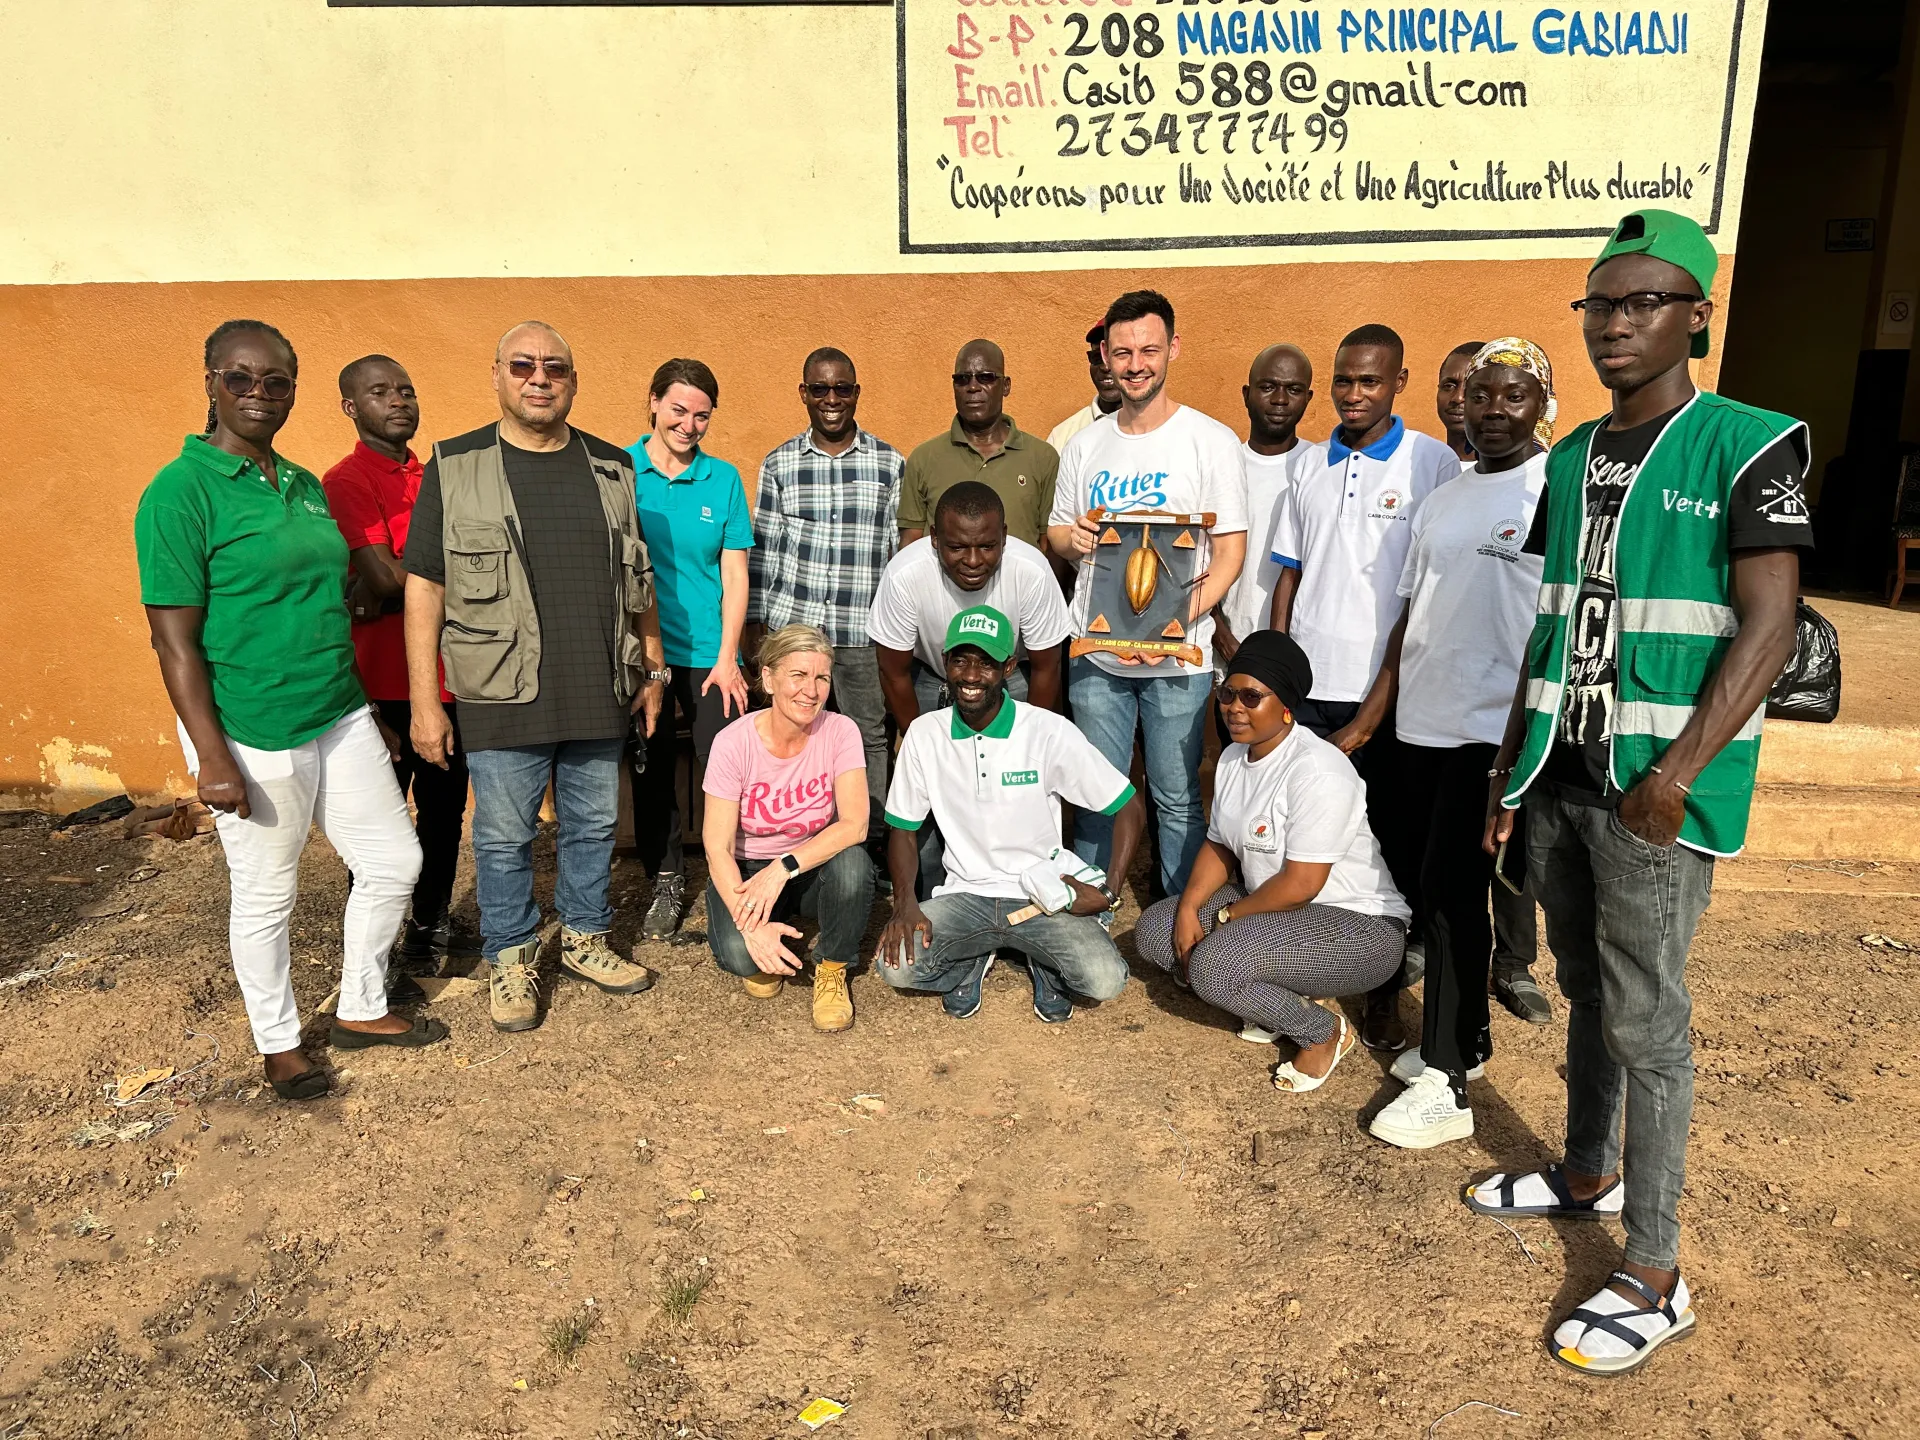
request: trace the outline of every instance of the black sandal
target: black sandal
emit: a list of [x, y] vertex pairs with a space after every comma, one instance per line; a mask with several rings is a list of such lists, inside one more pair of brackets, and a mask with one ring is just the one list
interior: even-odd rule
[[[285, 1080], [274, 1079], [268, 1071], [267, 1078], [276, 1095], [285, 1100], [294, 1101], [309, 1101], [324, 1097], [329, 1092], [330, 1082], [325, 1072], [315, 1066]], [[266, 1060], [263, 1056], [263, 1068]]]
[[330, 1030], [329, 1041], [334, 1048], [350, 1050], [386, 1046], [417, 1048], [439, 1043], [449, 1037], [450, 1031], [442, 1021], [422, 1017], [415, 1019], [408, 1030], [395, 1033], [366, 1032], [343, 1028], [336, 1019]]

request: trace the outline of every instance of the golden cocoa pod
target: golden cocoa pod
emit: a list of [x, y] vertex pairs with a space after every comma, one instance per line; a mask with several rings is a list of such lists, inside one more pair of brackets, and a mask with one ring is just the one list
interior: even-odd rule
[[1159, 563], [1157, 553], [1143, 537], [1142, 545], [1130, 554], [1124, 575], [1126, 596], [1135, 614], [1142, 614], [1152, 602], [1157, 586]]

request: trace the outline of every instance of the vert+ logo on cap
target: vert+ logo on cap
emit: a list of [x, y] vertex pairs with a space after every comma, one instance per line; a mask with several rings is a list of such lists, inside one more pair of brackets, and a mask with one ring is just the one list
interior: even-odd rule
[[980, 649], [996, 661], [1005, 662], [1013, 652], [1012, 624], [1003, 613], [991, 606], [978, 606], [959, 612], [950, 623], [946, 635], [943, 650], [949, 652], [962, 646], [970, 645]]

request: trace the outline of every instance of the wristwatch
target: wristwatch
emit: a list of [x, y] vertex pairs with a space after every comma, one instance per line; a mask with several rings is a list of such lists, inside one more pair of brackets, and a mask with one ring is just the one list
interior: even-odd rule
[[1117, 911], [1121, 904], [1121, 897], [1111, 888], [1107, 882], [1103, 881], [1094, 887], [1108, 902], [1108, 910]]
[[799, 874], [802, 868], [794, 853], [790, 852], [779, 857], [779, 862], [789, 877]]
[[1231, 909], [1231, 905], [1224, 905], [1217, 910], [1215, 917], [1215, 928], [1226, 925], [1234, 918]]
[[658, 670], [650, 670], [643, 672], [643, 678], [648, 683], [656, 682], [665, 683], [671, 680], [673, 670], [669, 667]]

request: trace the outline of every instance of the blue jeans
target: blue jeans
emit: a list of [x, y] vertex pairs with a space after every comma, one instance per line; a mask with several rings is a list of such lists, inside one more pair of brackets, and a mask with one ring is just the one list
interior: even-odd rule
[[[1714, 859], [1677, 844], [1659, 848], [1626, 830], [1613, 810], [1569, 803], [1537, 784], [1525, 798], [1529, 879], [1544, 915], [1559, 984], [1569, 1003], [1566, 1075], [1568, 1106], [1566, 1165], [1588, 1175], [1608, 1175], [1623, 1169], [1626, 1260], [1663, 1270], [1677, 1265], [1678, 1219], [1695, 1082], [1685, 965], [1697, 924], [1710, 899]], [[1624, 1100], [1624, 1168], [1620, 1135]]]
[[1051, 971], [1065, 988], [1085, 999], [1104, 1002], [1123, 993], [1128, 977], [1127, 965], [1096, 916], [1038, 915], [1016, 926], [1007, 924], [1007, 915], [1026, 906], [1028, 901], [952, 893], [929, 899], [921, 907], [932, 926], [932, 943], [925, 943], [915, 931], [911, 958], [901, 964], [897, 955], [880, 955], [876, 969], [890, 987], [945, 994], [971, 978], [983, 958], [996, 949], [1022, 950], [1032, 965]]
[[[919, 885], [916, 894], [923, 902], [945, 880], [944, 843], [936, 822], [929, 816], [918, 831]], [[912, 681], [921, 715], [953, 704], [947, 693], [944, 678], [916, 658], [912, 665]], [[1016, 700], [1026, 701], [1029, 683], [1023, 670], [1016, 668], [1008, 678], [1007, 693]]]
[[548, 781], [552, 779], [558, 823], [555, 906], [565, 927], [591, 935], [610, 931], [609, 883], [618, 807], [619, 774], [624, 738], [472, 751], [467, 758], [474, 791], [473, 844], [484, 955], [490, 964], [503, 951], [535, 939], [542, 918], [533, 893], [532, 846]]
[[[790, 879], [773, 907], [770, 920], [785, 923], [795, 914], [818, 921], [818, 943], [814, 950], [819, 959], [853, 966], [858, 961], [875, 893], [875, 870], [871, 858], [860, 845], [849, 845], [818, 868]], [[750, 977], [761, 974], [721, 897], [710, 880], [706, 888], [706, 921], [709, 943], [721, 968], [734, 976]], [[740, 858], [736, 862], [744, 881], [774, 861]]]
[[[1161, 881], [1167, 895], [1182, 894], [1205, 835], [1199, 780], [1206, 705], [1212, 689], [1211, 673], [1158, 675], [1144, 665], [1140, 677], [1112, 675], [1084, 656], [1071, 661], [1069, 691], [1075, 724], [1115, 768], [1130, 774], [1136, 727], [1143, 734], [1146, 777], [1157, 814]], [[1111, 860], [1113, 817], [1081, 812], [1076, 815], [1074, 851], [1082, 860], [1107, 870]]]

